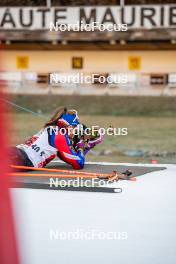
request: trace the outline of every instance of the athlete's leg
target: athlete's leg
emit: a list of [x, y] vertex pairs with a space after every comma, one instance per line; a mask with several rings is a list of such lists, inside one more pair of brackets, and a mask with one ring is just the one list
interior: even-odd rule
[[11, 159], [11, 163], [14, 165], [22, 166], [26, 166], [33, 167], [33, 164], [32, 163], [27, 156], [25, 152], [20, 149], [16, 147], [11, 147], [9, 152], [10, 154]]

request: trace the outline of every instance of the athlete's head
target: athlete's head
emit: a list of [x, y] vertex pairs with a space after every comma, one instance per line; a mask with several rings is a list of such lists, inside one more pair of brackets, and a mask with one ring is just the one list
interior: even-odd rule
[[57, 126], [62, 127], [72, 126], [75, 127], [79, 124], [79, 119], [77, 113], [77, 111], [75, 110], [67, 110], [65, 107], [64, 112], [60, 117], [58, 120], [57, 125]]
[[51, 118], [45, 125], [45, 127], [50, 126], [58, 126], [60, 128], [65, 128], [69, 126], [71, 126], [76, 127], [79, 123], [79, 119], [76, 110], [69, 110], [66, 108], [59, 108], [61, 109], [57, 109], [55, 113]]

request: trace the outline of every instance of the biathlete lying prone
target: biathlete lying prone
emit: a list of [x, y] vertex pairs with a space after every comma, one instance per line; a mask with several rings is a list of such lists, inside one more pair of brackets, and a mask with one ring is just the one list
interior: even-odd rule
[[[11, 148], [12, 164], [14, 165], [35, 167], [38, 168], [44, 167], [52, 160], [57, 157], [69, 164], [75, 169], [83, 169], [85, 161], [85, 156], [88, 152], [91, 149], [103, 141], [104, 136], [97, 132], [96, 135], [75, 135], [74, 130], [80, 126], [79, 119], [77, 115], [77, 111], [73, 110], [68, 110], [65, 108], [63, 108], [56, 111], [56, 112], [53, 116], [36, 135], [33, 136], [23, 144], [21, 144]], [[83, 124], [83, 129], [87, 128]]]

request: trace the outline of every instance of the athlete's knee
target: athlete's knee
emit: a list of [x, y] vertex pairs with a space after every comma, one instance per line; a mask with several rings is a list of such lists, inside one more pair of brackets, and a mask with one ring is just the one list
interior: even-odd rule
[[83, 169], [84, 167], [84, 163], [85, 165], [84, 161], [80, 163], [79, 166], [80, 166], [79, 169]]
[[75, 170], [79, 170], [84, 168], [85, 160], [83, 159], [78, 162], [76, 163], [78, 164], [74, 164], [73, 167]]

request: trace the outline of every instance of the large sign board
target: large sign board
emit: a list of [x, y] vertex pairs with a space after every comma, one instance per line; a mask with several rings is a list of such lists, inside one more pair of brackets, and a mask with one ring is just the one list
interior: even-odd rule
[[109, 23], [116, 24], [127, 24], [129, 29], [140, 28], [145, 28], [149, 29], [154, 28], [176, 28], [176, 5], [143, 5], [137, 6], [127, 6], [123, 7], [117, 6], [102, 6], [98, 7], [94, 6], [86, 7], [53, 7], [49, 8], [43, 7], [0, 7], [0, 30], [19, 30], [23, 29], [28, 30], [45, 30], [49, 29], [51, 22], [55, 24], [57, 22], [61, 24], [74, 24], [83, 22], [89, 24], [93, 22], [97, 22], [101, 24], [105, 24]]

